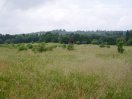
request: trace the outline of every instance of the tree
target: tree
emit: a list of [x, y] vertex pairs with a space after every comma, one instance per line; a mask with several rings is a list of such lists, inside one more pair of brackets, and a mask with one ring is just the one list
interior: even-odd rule
[[93, 39], [91, 43], [94, 44], [98, 44], [98, 40], [94, 39]]
[[117, 39], [117, 49], [119, 53], [123, 53], [124, 51], [123, 44], [124, 46], [124, 40], [122, 38], [118, 38], [120, 39]]
[[127, 31], [126, 34], [126, 41], [128, 41], [129, 37], [129, 31]]
[[127, 41], [127, 45], [132, 45], [132, 38], [131, 38]]
[[4, 43], [3, 42], [2, 38], [1, 40], [0, 38], [0, 44]]

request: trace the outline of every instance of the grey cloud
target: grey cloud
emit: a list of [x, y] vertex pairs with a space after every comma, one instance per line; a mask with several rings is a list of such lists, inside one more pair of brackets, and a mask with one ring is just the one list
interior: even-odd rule
[[32, 32], [36, 31], [49, 30], [63, 28], [67, 30], [80, 30], [78, 29], [85, 30], [108, 29], [113, 30], [127, 29], [131, 29], [132, 25], [132, 18], [131, 20], [132, 15], [130, 12], [132, 11], [132, 7], [126, 6], [124, 5], [129, 5], [129, 3], [132, 4], [132, 1], [127, 0], [125, 1], [129, 1], [128, 4], [120, 3], [116, 3], [115, 5], [115, 0], [110, 1], [106, 0], [92, 0], [94, 1], [88, 0], [83, 0], [85, 1], [79, 0], [0, 0], [0, 33], [17, 33]]
[[26, 9], [31, 8], [42, 5], [47, 2], [50, 2], [52, 0], [4, 0], [5, 2], [6, 7], [9, 7], [11, 9], [21, 9], [25, 10]]

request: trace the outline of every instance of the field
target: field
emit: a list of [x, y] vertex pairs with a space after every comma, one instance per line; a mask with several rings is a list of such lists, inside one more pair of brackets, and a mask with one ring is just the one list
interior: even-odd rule
[[0, 47], [0, 99], [132, 99], [132, 47], [125, 46], [125, 52], [122, 54], [118, 54], [116, 46], [112, 46], [109, 48], [101, 48], [96, 45], [75, 45], [75, 50], [69, 51], [63, 48], [59, 47], [55, 48], [53, 51], [49, 51], [41, 53], [35, 53], [31, 50], [23, 51], [18, 51], [16, 48]]

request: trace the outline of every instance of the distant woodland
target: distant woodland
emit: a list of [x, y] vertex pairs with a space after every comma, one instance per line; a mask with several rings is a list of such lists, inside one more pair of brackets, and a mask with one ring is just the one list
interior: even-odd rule
[[132, 45], [132, 30], [124, 31], [99, 31], [101, 30], [93, 31], [76, 31], [72, 32], [64, 30], [52, 30], [54, 31], [50, 31], [44, 32], [46, 31], [37, 32], [33, 33], [19, 34], [12, 35], [8, 34], [3, 35], [1, 32], [0, 37], [0, 44], [9, 44], [26, 43], [43, 42], [49, 43], [47, 42], [61, 43], [66, 44], [70, 43], [79, 44], [98, 44], [105, 43], [109, 45], [115, 45], [118, 38], [122, 38], [124, 40], [124, 44], [130, 46], [128, 45]]

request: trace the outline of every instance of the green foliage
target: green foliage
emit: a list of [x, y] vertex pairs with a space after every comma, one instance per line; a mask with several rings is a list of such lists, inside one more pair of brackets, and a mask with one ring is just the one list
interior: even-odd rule
[[22, 51], [27, 50], [27, 47], [23, 44], [21, 44], [20, 46], [19, 44], [18, 51]]
[[80, 41], [76, 41], [76, 44], [80, 45], [82, 43]]
[[105, 47], [110, 48], [110, 44], [109, 46], [107, 42], [103, 43], [102, 43], [98, 46], [102, 48]]
[[104, 45], [106, 44], [102, 43], [98, 46], [102, 48], [106, 46]]
[[74, 50], [74, 45], [72, 44], [68, 44], [67, 47], [68, 50]]
[[130, 39], [132, 39], [132, 30], [128, 31], [126, 33], [126, 38], [125, 38], [128, 43], [129, 38]]
[[[107, 52], [107, 49], [101, 49], [95, 45], [90, 45], [82, 46], [76, 45], [78, 50], [76, 51], [70, 52], [60, 48], [52, 52], [37, 54], [32, 53], [28, 52], [21, 53], [17, 53], [17, 51], [13, 49], [2, 47], [0, 49], [1, 54], [0, 55], [0, 99], [38, 99], [42, 98], [47, 99], [79, 99], [77, 98], [84, 99], [132, 99], [132, 86], [131, 81], [132, 83], [131, 74], [132, 72], [131, 67], [132, 51], [132, 47], [125, 46], [125, 48], [128, 52], [121, 55], [115, 52], [115, 46], [113, 46]], [[97, 57], [96, 54], [104, 55], [102, 57]], [[36, 42], [33, 46], [39, 46]], [[55, 46], [48, 44], [46, 47], [51, 46]], [[127, 66], [126, 63], [123, 59], [127, 60]], [[113, 55], [115, 57], [113, 60]]]
[[51, 51], [58, 46], [56, 45], [54, 45], [46, 46], [46, 43], [40, 43], [35, 45], [34, 45], [32, 49], [32, 51], [36, 52], [40, 52], [43, 53], [41, 52]]
[[48, 46], [46, 47], [46, 51], [51, 51], [55, 48], [57, 48], [57, 45], [51, 45], [53, 46]]
[[88, 41], [82, 41], [81, 44], [88, 44]]
[[119, 53], [123, 53], [124, 51], [123, 44], [124, 46], [124, 40], [122, 38], [118, 38], [120, 39], [117, 39], [117, 49]]
[[94, 39], [93, 39], [91, 43], [94, 44], [98, 44], [98, 40]]
[[0, 44], [0, 47], [8, 47], [9, 49], [9, 44]]
[[33, 45], [31, 44], [27, 44], [27, 48], [30, 49], [34, 48], [33, 47]]
[[132, 45], [132, 38], [131, 38], [127, 41], [127, 45]]
[[123, 35], [124, 31], [78, 31], [74, 32], [60, 31], [50, 31], [48, 32], [39, 32], [28, 34], [24, 34], [10, 35], [8, 34], [4, 35], [0, 34], [0, 44], [4, 44], [5, 43], [9, 44], [14, 43], [14, 44], [23, 43], [40, 42], [47, 42], [45, 43], [51, 42], [60, 43], [64, 44], [73, 43], [73, 42], [77, 44], [91, 44], [91, 40], [92, 42], [92, 44], [99, 44], [103, 42], [108, 42], [108, 44], [112, 45], [116, 45], [116, 39], [122, 36], [124, 38], [126, 38], [126, 43], [132, 36], [132, 31], [127, 31], [125, 36], [124, 33]]
[[62, 48], [66, 48], [66, 44], [64, 44], [63, 43]]
[[46, 46], [46, 44], [44, 43], [39, 43], [39, 44], [34, 46], [32, 50], [35, 52], [43, 52], [47, 51]]

